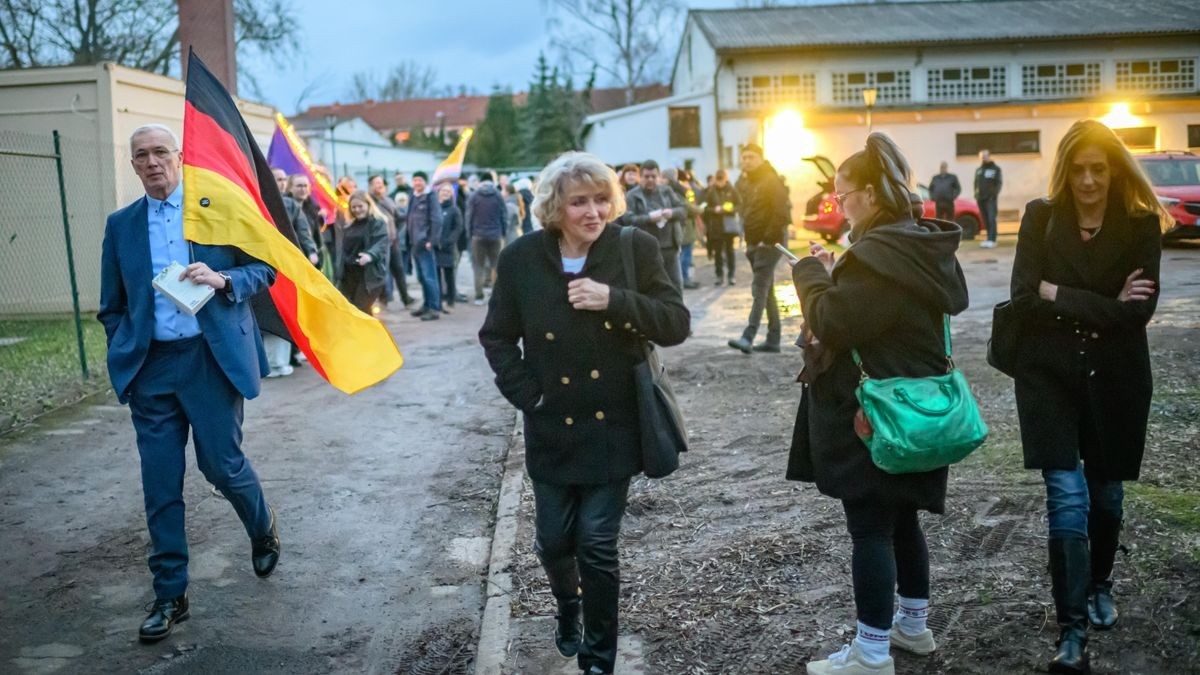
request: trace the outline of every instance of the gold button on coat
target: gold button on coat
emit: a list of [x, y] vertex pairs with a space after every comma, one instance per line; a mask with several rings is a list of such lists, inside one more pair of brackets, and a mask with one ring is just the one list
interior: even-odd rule
[[602, 420], [606, 417], [603, 411], [597, 411], [595, 414], [596, 419], [598, 420]]
[[556, 338], [552, 332], [547, 332], [545, 336], [545, 337], [548, 341], [552, 341]]
[[564, 385], [569, 385], [570, 383], [570, 378], [565, 376], [561, 378], [561, 383]]
[[624, 328], [628, 330], [629, 329], [633, 328], [632, 327], [631, 323], [628, 323], [628, 322], [624, 324]]
[[592, 370], [589, 376], [593, 379], [599, 379], [600, 375], [599, 371], [597, 370]]
[[605, 320], [604, 325], [607, 330], [611, 330], [613, 327], [612, 323], [610, 321], [606, 321]]
[[565, 418], [565, 425], [570, 426], [574, 424], [574, 419], [570, 417], [566, 417], [568, 418]]

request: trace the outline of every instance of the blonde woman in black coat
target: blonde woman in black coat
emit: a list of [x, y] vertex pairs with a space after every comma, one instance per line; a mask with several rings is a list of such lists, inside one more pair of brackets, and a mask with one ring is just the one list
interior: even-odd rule
[[663, 346], [679, 344], [688, 336], [690, 315], [663, 265], [656, 238], [636, 230], [633, 241], [637, 288], [627, 288], [619, 241], [620, 228], [611, 223], [625, 211], [624, 193], [613, 171], [593, 155], [572, 152], [560, 156], [541, 171], [532, 208], [543, 228], [522, 237], [503, 249], [485, 323], [479, 335], [501, 394], [524, 413], [527, 470], [532, 480], [535, 503], [536, 549], [559, 607], [554, 641], [563, 657], [577, 656], [580, 669], [588, 673], [612, 673], [616, 659], [619, 585], [617, 541], [630, 479], [642, 470], [634, 366], [642, 359], [640, 341], [646, 339]]
[[1021, 224], [1011, 283], [1012, 300], [1022, 325], [1014, 378], [1026, 469], [1041, 469], [1047, 490], [1051, 582], [1060, 635], [1050, 672], [1088, 673], [1087, 626], [1110, 629], [1118, 620], [1110, 580], [1123, 516], [1123, 481], [1139, 478], [1153, 383], [1145, 328], [1157, 306], [1163, 215], [1150, 184], [1126, 148], [1109, 128], [1093, 119], [1074, 123], [1060, 142], [1053, 166], [1049, 197], [1028, 203]]
[[[962, 232], [954, 222], [912, 218], [910, 167], [898, 148], [884, 133], [870, 134], [865, 148], [842, 163], [834, 179], [836, 196], [851, 227], [852, 244], [840, 259], [817, 243], [793, 268], [793, 279], [806, 321], [804, 388], [793, 437], [787, 478], [814, 482], [821, 493], [842, 501], [852, 545], [851, 572], [858, 623], [852, 643], [825, 659], [807, 663], [808, 674], [889, 675], [895, 673], [891, 645], [922, 656], [936, 649], [927, 621], [930, 592], [928, 552], [917, 511], [944, 512], [948, 469], [892, 475], [875, 467], [868, 449], [855, 432], [856, 388], [863, 373], [873, 378], [937, 376], [947, 373], [943, 316], [959, 313], [968, 306], [967, 286], [955, 256]], [[853, 362], [851, 349], [861, 353], [862, 369]], [[898, 595], [899, 613], [892, 614]]]
[[356, 307], [366, 313], [371, 314], [374, 303], [380, 299], [386, 281], [389, 247], [388, 231], [383, 215], [367, 193], [359, 190], [349, 196], [349, 212], [352, 220], [343, 227], [337, 256], [338, 288]]

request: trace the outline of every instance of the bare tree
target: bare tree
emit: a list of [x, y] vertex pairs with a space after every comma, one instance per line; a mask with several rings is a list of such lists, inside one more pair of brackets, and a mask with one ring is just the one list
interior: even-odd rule
[[346, 95], [353, 100], [408, 100], [422, 98], [451, 97], [457, 95], [472, 95], [476, 93], [472, 88], [462, 84], [455, 86], [439, 84], [438, 74], [434, 67], [420, 64], [412, 60], [402, 62], [395, 66], [380, 79], [371, 71], [360, 71], [353, 75]]
[[[0, 0], [0, 68], [17, 68], [70, 64], [80, 65], [111, 61], [130, 67], [165, 74], [176, 74], [179, 69], [178, 11], [174, 0]], [[239, 54], [260, 53], [280, 62], [296, 51], [298, 25], [283, 0], [234, 0], [235, 18], [235, 38]]]
[[637, 86], [662, 78], [669, 69], [671, 41], [677, 36], [684, 7], [679, 0], [544, 0], [551, 8], [550, 26], [554, 44], [570, 66], [582, 61], [586, 68], [571, 68], [580, 72], [597, 71], [607, 74], [625, 89], [627, 105], [634, 103]]

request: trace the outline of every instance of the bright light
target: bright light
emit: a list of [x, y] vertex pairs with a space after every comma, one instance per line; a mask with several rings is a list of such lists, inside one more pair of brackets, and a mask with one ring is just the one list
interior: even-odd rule
[[784, 110], [765, 120], [763, 137], [765, 156], [778, 170], [786, 172], [794, 171], [803, 165], [803, 158], [816, 154], [816, 135], [804, 126], [804, 120], [801, 114], [794, 110]]
[[1100, 118], [1099, 121], [1111, 129], [1131, 128], [1143, 126], [1141, 118], [1132, 114], [1128, 103], [1114, 103], [1111, 107], [1110, 112], [1106, 115]]

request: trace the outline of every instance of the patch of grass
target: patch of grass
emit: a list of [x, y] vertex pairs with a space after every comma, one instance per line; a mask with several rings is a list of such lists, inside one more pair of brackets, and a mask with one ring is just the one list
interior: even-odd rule
[[1188, 534], [1200, 534], [1200, 492], [1188, 490], [1163, 488], [1138, 482], [1126, 483], [1126, 493], [1149, 515], [1157, 518], [1166, 524], [1179, 529]]
[[993, 437], [959, 464], [960, 467], [980, 469], [982, 473], [996, 477], [1017, 477], [1022, 476], [1027, 472], [1024, 468], [1021, 442], [1017, 440]]
[[82, 322], [90, 379], [84, 382], [81, 372], [74, 321], [70, 316], [41, 317], [34, 319], [0, 319], [0, 338], [22, 338], [16, 342], [0, 347], [0, 427], [0, 431], [21, 419], [52, 408], [83, 394], [99, 391], [108, 386], [105, 367], [106, 343], [103, 328], [92, 315], [85, 315]]

